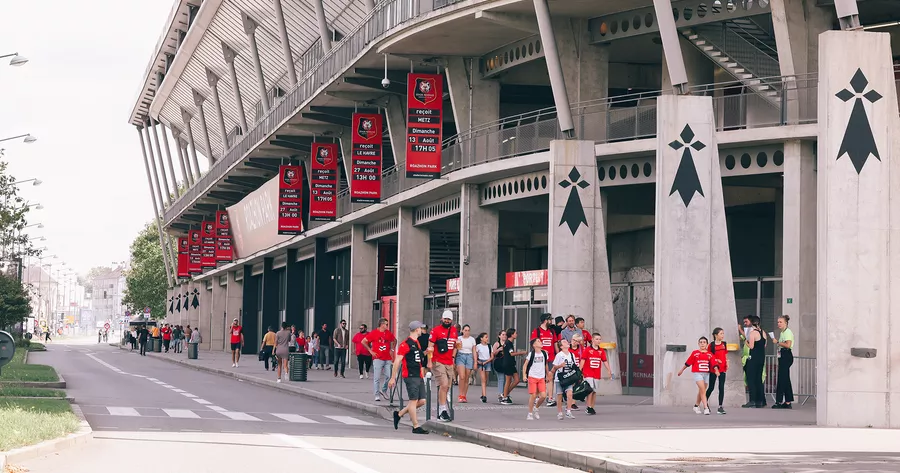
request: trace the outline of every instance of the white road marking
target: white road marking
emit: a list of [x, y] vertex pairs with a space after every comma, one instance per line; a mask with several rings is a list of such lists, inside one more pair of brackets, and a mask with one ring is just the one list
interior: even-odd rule
[[85, 355], [89, 357], [92, 359], [103, 366], [104, 366], [113, 371], [122, 374], [130, 374], [125, 372], [124, 372], [114, 366], [111, 365], [97, 358], [95, 355], [91, 354], [87, 354]]
[[196, 398], [198, 397], [190, 393], [182, 392], [184, 393], [179, 393], [182, 395], [189, 398]]
[[179, 393], [185, 393], [186, 391], [179, 389], [175, 388], [177, 389], [173, 389], [174, 392]]
[[194, 398], [193, 401], [203, 405], [211, 405], [212, 403], [204, 399], [200, 398]]
[[248, 414], [241, 412], [220, 411], [220, 414], [224, 415], [234, 420], [255, 421], [259, 421], [261, 420]]
[[211, 405], [207, 406], [212, 410], [219, 412], [223, 412], [227, 411], [227, 410], [219, 406]]
[[155, 378], [153, 378], [147, 377], [149, 378], [145, 378], [151, 381], [159, 381]]
[[161, 384], [163, 387], [171, 389], [175, 389], [175, 387], [167, 384]]
[[319, 423], [304, 416], [293, 414], [282, 414], [274, 413], [270, 415], [280, 418], [286, 421], [294, 423]]
[[178, 418], [185, 418], [198, 419], [201, 417], [191, 410], [183, 409], [162, 409], [169, 417]]
[[146, 431], [158, 431], [162, 430], [160, 428], [156, 428], [140, 427], [139, 430]]
[[179, 431], [184, 432], [202, 432], [201, 430], [189, 429], [182, 429]]
[[108, 412], [112, 415], [117, 416], [141, 416], [134, 408], [126, 407], [107, 407]]
[[316, 446], [298, 438], [282, 434], [271, 434], [275, 437], [278, 438], [288, 445], [301, 449], [318, 457], [340, 466], [353, 473], [379, 473], [378, 471], [340, 456], [334, 453]]
[[368, 426], [375, 425], [370, 423], [353, 417], [345, 416], [323, 416], [325, 417], [347, 425], [364, 425]]

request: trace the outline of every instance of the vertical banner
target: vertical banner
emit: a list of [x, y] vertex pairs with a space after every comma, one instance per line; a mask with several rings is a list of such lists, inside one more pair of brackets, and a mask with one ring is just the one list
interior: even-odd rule
[[215, 221], [203, 221], [201, 228], [201, 268], [203, 269], [216, 267], [216, 251], [215, 228]]
[[189, 265], [189, 252], [188, 237], [179, 237], [178, 240], [177, 274], [179, 278], [190, 278]]
[[338, 152], [336, 143], [312, 143], [310, 185], [309, 221], [332, 221], [336, 220], [337, 210], [338, 175], [337, 162]]
[[352, 118], [353, 132], [352, 137], [352, 165], [350, 186], [351, 190], [351, 203], [379, 203], [381, 199], [382, 151], [382, 116], [377, 114], [365, 114], [353, 113]]
[[408, 88], [406, 174], [407, 178], [439, 178], [441, 173], [442, 114], [443, 92], [443, 79], [441, 75], [433, 74], [421, 74], [409, 73], [408, 78]]
[[231, 236], [231, 227], [227, 210], [216, 211], [215, 240], [216, 240], [215, 255], [215, 262], [232, 262], [234, 257]]
[[302, 231], [302, 180], [301, 167], [297, 165], [281, 165], [279, 173], [279, 194], [278, 235], [299, 235]]
[[201, 239], [199, 230], [190, 230], [188, 240], [189, 251], [188, 262], [188, 268], [189, 274], [196, 274], [202, 272], [201, 258], [202, 248]]

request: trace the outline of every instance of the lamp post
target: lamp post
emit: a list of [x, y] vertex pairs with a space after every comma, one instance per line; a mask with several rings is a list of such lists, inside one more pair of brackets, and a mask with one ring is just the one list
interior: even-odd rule
[[17, 67], [21, 66], [25, 64], [29, 61], [26, 57], [20, 55], [16, 52], [17, 53], [12, 53], [8, 54], [0, 55], [0, 58], [12, 57], [11, 58], [8, 65], [12, 66]]
[[16, 185], [21, 184], [28, 182], [33, 182], [32, 186], [38, 186], [42, 184], [42, 181], [36, 178], [30, 178], [32, 179], [28, 179], [12, 183], [12, 185]]
[[18, 135], [1, 139], [0, 138], [0, 142], [7, 141], [20, 138], [24, 138], [23, 142], [30, 144], [36, 142], [37, 138], [30, 134], [21, 134], [23, 135]]

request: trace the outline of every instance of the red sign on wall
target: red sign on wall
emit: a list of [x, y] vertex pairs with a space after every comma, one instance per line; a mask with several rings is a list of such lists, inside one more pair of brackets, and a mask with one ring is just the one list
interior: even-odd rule
[[446, 293], [455, 293], [459, 292], [460, 288], [460, 278], [446, 279]]
[[278, 235], [296, 235], [302, 233], [302, 180], [301, 167], [297, 165], [281, 165], [279, 175], [279, 198], [278, 231]]
[[190, 230], [188, 238], [189, 253], [188, 264], [188, 270], [190, 274], [202, 273], [201, 257], [202, 249], [200, 230]]
[[228, 212], [223, 210], [216, 212], [215, 238], [216, 242], [215, 255], [215, 262], [231, 262], [234, 258], [231, 236], [231, 227]]
[[506, 284], [506, 288], [538, 286], [545, 286], [549, 284], [549, 274], [548, 270], [532, 270], [530, 271], [523, 271], [506, 273], [505, 278]]
[[178, 237], [178, 248], [177, 273], [179, 278], [190, 278], [189, 265], [189, 252], [188, 237]]
[[215, 221], [203, 221], [201, 225], [201, 230], [200, 234], [201, 238], [201, 268], [212, 268], [216, 267], [216, 256], [215, 252], [216, 248], [215, 231]]
[[377, 114], [361, 114], [355, 113], [352, 117], [353, 132], [352, 136], [351, 167], [351, 203], [379, 203], [381, 199], [382, 149], [382, 116]]
[[309, 216], [310, 221], [335, 221], [337, 214], [338, 172], [338, 155], [337, 144], [331, 143], [317, 143], [312, 143], [311, 162]]
[[408, 86], [406, 176], [412, 178], [439, 178], [441, 173], [442, 114], [443, 104], [443, 77], [438, 74], [421, 74], [409, 73], [407, 82]]
[[[631, 387], [638, 387], [653, 388], [654, 372], [653, 355], [648, 355], [632, 354], [631, 370], [632, 374], [631, 383]], [[628, 377], [627, 368], [627, 353], [619, 353], [619, 363], [620, 377], [622, 381], [622, 385], [626, 386]]]

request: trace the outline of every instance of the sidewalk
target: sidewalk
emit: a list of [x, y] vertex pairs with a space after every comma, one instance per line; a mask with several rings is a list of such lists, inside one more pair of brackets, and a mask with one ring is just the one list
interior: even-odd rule
[[[815, 399], [790, 411], [766, 409], [730, 409], [727, 415], [696, 416], [691, 409], [652, 406], [652, 398], [636, 396], [605, 396], [597, 399], [597, 416], [585, 416], [584, 410], [576, 411], [574, 420], [557, 421], [555, 408], [542, 408], [540, 421], [526, 421], [524, 403], [528, 397], [525, 387], [518, 387], [511, 395], [515, 405], [505, 406], [496, 403], [496, 388], [488, 387], [488, 404], [480, 403], [480, 386], [470, 386], [469, 404], [456, 404], [454, 423], [429, 422], [429, 428], [476, 443], [561, 465], [595, 471], [646, 472], [665, 470], [680, 471], [815, 471], [821, 471], [824, 463], [837, 465], [862, 461], [881, 465], [879, 469], [869, 465], [866, 471], [900, 471], [900, 431], [865, 429], [832, 429], [815, 427]], [[390, 419], [393, 409], [388, 402], [374, 402], [372, 379], [358, 379], [358, 371], [347, 369], [347, 379], [334, 378], [333, 371], [309, 370], [307, 382], [284, 382], [276, 385], [274, 372], [266, 372], [255, 356], [244, 356], [239, 368], [231, 368], [230, 354], [219, 352], [200, 352], [198, 360], [187, 360], [186, 352], [181, 354], [147, 353], [152, 357], [164, 359], [194, 368], [307, 396]], [[800, 468], [808, 462], [810, 469]]]

